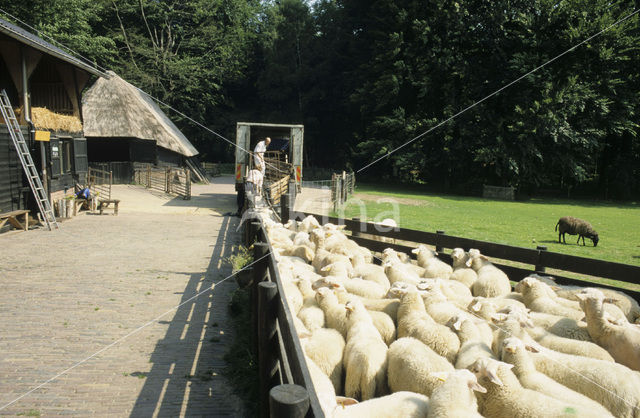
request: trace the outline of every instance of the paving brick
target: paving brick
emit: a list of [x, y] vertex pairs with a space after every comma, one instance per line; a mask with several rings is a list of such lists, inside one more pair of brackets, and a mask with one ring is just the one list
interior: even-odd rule
[[[60, 373], [70, 368], [66, 373], [0, 411], [0, 415], [15, 415], [37, 410], [41, 415], [150, 416], [156, 411], [161, 416], [184, 414], [190, 416], [243, 416], [241, 402], [230, 391], [219, 370], [223, 367], [220, 357], [232, 338], [226, 306], [236, 283], [231, 279], [217, 285], [210, 292], [211, 285], [230, 274], [230, 268], [221, 261], [239, 241], [236, 218], [220, 216], [211, 211], [203, 215], [188, 213], [150, 213], [121, 211], [118, 216], [80, 216], [62, 223], [59, 231], [36, 230], [0, 237], [0, 269], [3, 285], [0, 297], [0, 408]], [[209, 339], [214, 335], [221, 336], [215, 347]], [[129, 335], [154, 319], [159, 320]], [[203, 196], [212, 192], [201, 186]], [[189, 301], [198, 291], [206, 292]], [[199, 203], [205, 204], [207, 197], [200, 197]], [[193, 371], [190, 381], [183, 376]], [[219, 327], [208, 326], [215, 320]]]

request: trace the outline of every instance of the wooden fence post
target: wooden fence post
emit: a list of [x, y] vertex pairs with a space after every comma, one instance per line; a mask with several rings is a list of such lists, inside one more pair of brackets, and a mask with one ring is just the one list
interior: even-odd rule
[[[443, 252], [444, 248], [440, 245], [439, 244], [439, 240], [437, 240], [436, 248], [436, 252], [440, 253]], [[440, 235], [444, 235], [445, 233], [445, 231], [443, 230], [437, 230], [436, 233]]]
[[259, 352], [258, 351], [258, 284], [263, 281], [268, 277], [268, 257], [265, 257], [269, 250], [268, 244], [261, 242], [254, 242], [254, 255], [253, 274], [254, 272], [253, 282], [250, 288], [251, 315], [252, 331], [252, 345], [255, 353]]
[[280, 216], [282, 224], [284, 224], [288, 222], [290, 218], [290, 213], [289, 192], [285, 192], [281, 197], [281, 211]]
[[306, 389], [300, 385], [288, 384], [284, 384], [273, 387], [269, 393], [269, 411], [271, 417], [286, 418], [301, 418], [306, 416], [310, 406], [310, 402], [308, 393]]
[[[535, 272], [538, 273], [545, 273], [545, 266], [541, 264], [537, 264], [535, 267]], [[541, 251], [547, 251], [547, 246], [541, 245], [539, 246], [537, 246], [537, 250]], [[540, 256], [538, 256], [538, 262], [540, 262]]]
[[275, 303], [278, 296], [278, 292], [276, 283], [270, 282], [260, 282], [258, 285], [258, 360], [260, 385], [261, 411], [261, 416], [268, 417], [266, 405], [269, 403], [269, 393], [271, 376], [277, 362], [277, 358], [271, 351], [270, 342], [276, 332], [276, 308]]
[[146, 187], [149, 188], [151, 187], [151, 166], [149, 165], [147, 165], [147, 183]]
[[190, 200], [191, 196], [191, 171], [187, 169], [186, 171], [185, 188], [185, 195], [184, 199], [186, 200]]

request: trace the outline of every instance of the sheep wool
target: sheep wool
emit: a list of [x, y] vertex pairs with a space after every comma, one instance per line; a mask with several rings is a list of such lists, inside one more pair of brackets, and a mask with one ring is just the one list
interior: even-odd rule
[[478, 384], [477, 380], [474, 374], [465, 369], [452, 372], [442, 372], [436, 374], [444, 383], [436, 388], [430, 396], [428, 418], [440, 418], [459, 417], [479, 418], [483, 417], [478, 413], [478, 406], [476, 397], [474, 391], [482, 393], [486, 392], [485, 388]]
[[429, 398], [421, 394], [407, 391], [400, 391], [378, 398], [343, 407], [337, 406], [334, 410], [333, 415], [326, 415], [335, 418], [369, 418], [373, 417], [382, 418], [426, 418], [430, 407], [429, 402]]
[[593, 340], [608, 351], [616, 361], [636, 371], [640, 371], [640, 328], [630, 324], [618, 325], [610, 323], [605, 317], [604, 304], [605, 298], [603, 293], [596, 289], [592, 289], [586, 293], [578, 294], [581, 306], [586, 314], [587, 326], [589, 333]]
[[342, 382], [343, 364], [342, 362], [344, 353], [345, 341], [341, 334], [333, 329], [322, 328], [315, 330], [308, 338], [300, 339], [306, 355], [313, 360], [316, 365], [321, 369], [323, 373], [329, 377], [334, 387], [336, 393], [342, 393]]
[[583, 242], [583, 247], [585, 244], [585, 237], [592, 240], [594, 247], [598, 245], [599, 239], [598, 234], [590, 223], [581, 219], [569, 216], [567, 216], [559, 219], [555, 227], [555, 229], [559, 234], [558, 242], [564, 242], [566, 245], [565, 234], [568, 233], [571, 235], [578, 235], [578, 239], [577, 243], [579, 244], [581, 237]]
[[598, 416], [585, 408], [581, 408], [574, 404], [556, 399], [536, 391], [524, 388], [510, 369], [514, 366], [496, 360], [483, 358], [476, 361], [471, 367], [471, 371], [475, 373], [478, 378], [478, 383], [486, 389], [486, 393], [478, 393], [479, 412], [484, 416], [491, 418], [501, 418], [524, 417], [533, 418], [550, 417], [573, 417], [577, 416], [594, 417]]
[[397, 334], [399, 338], [404, 337], [413, 337], [419, 340], [444, 357], [453, 364], [457, 355], [460, 346], [460, 342], [458, 338], [447, 326], [436, 323], [429, 315], [426, 311], [422, 298], [418, 292], [413, 290], [402, 293], [400, 305], [398, 309], [398, 323]]
[[518, 378], [523, 387], [529, 389], [537, 391], [554, 398], [572, 403], [580, 406], [596, 413], [602, 417], [612, 417], [608, 410], [597, 402], [583, 395], [568, 388], [536, 370], [533, 361], [526, 350], [525, 345], [522, 341], [517, 338], [508, 338], [503, 341], [502, 360], [514, 366], [512, 370]]
[[434, 389], [442, 384], [442, 380], [431, 372], [451, 372], [455, 369], [452, 364], [423, 343], [415, 338], [406, 337], [397, 339], [389, 348], [388, 357], [388, 383], [389, 387], [392, 392], [403, 391], [410, 391], [423, 394], [430, 397]]
[[387, 352], [388, 348], [377, 330], [374, 326], [371, 317], [358, 299], [346, 303], [348, 330], [343, 362], [346, 371], [345, 384], [345, 396], [366, 400], [386, 394], [387, 390], [386, 378], [387, 374]]

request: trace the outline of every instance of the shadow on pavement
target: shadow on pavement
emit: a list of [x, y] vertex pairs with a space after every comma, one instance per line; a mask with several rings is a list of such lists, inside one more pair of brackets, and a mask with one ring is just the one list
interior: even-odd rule
[[[225, 364], [223, 357], [233, 338], [232, 327], [227, 308], [230, 296], [237, 286], [233, 278], [220, 282], [231, 274], [231, 268], [223, 264], [223, 259], [230, 256], [233, 244], [238, 242], [239, 237], [235, 230], [237, 218], [225, 217], [216, 240], [208, 267], [205, 272], [191, 273], [183, 293], [181, 305], [168, 325], [165, 337], [158, 342], [150, 359], [153, 364], [151, 370], [145, 377], [145, 383], [131, 413], [131, 417], [163, 416], [243, 416], [241, 404], [222, 375]], [[214, 283], [219, 283], [212, 290], [208, 291]]]

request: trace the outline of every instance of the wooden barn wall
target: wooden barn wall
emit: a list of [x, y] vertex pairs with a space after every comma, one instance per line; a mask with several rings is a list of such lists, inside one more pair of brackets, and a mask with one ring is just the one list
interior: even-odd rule
[[[15, 147], [5, 124], [0, 124], [0, 213], [26, 208], [30, 190], [28, 186], [23, 186], [23, 169], [18, 158]], [[25, 138], [28, 138], [28, 130], [26, 126], [22, 126], [22, 131]]]
[[[47, 157], [51, 162], [52, 156], [52, 151], [51, 147], [55, 145], [61, 146], [66, 140], [69, 145], [62, 151], [69, 154], [68, 169], [63, 173], [55, 173], [52, 169], [52, 165], [49, 161], [48, 167], [49, 173], [49, 190], [50, 194], [60, 191], [73, 192], [76, 184], [84, 185], [87, 180], [86, 166], [82, 171], [77, 167], [78, 161], [76, 161], [76, 151], [72, 140], [78, 136], [71, 137], [70, 134], [60, 133], [52, 133], [50, 142], [46, 146]], [[37, 162], [36, 167], [40, 167]]]
[[156, 149], [156, 141], [136, 139], [132, 138], [130, 141], [130, 161], [135, 162], [147, 163], [152, 164], [156, 164], [158, 160], [158, 151], [160, 148]]
[[180, 154], [166, 149], [161, 147], [157, 147], [158, 165], [165, 166], [183, 166], [183, 156]]

